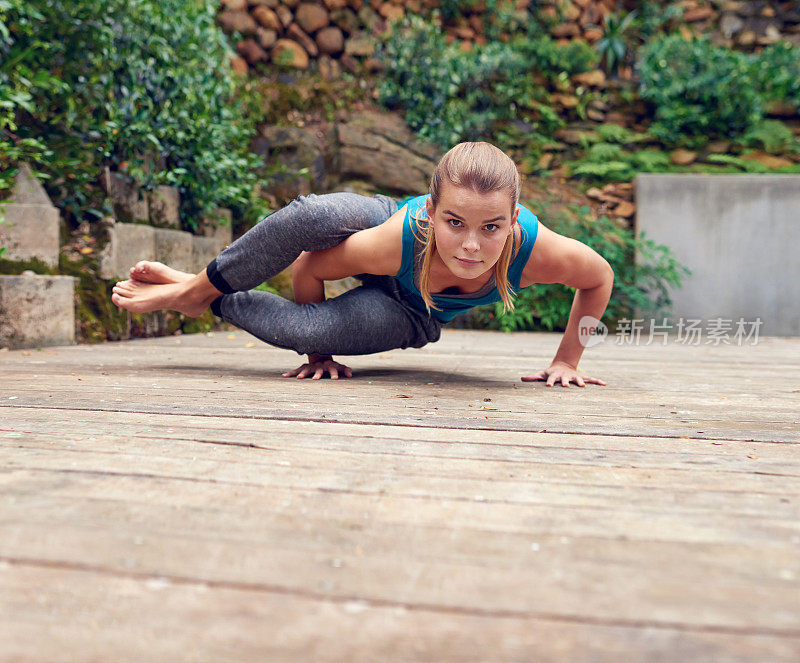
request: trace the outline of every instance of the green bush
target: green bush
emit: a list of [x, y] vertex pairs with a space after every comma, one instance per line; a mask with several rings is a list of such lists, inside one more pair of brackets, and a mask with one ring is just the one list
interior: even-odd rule
[[706, 38], [694, 38], [688, 41], [677, 35], [655, 38], [643, 48], [640, 62], [641, 84], [641, 97], [655, 106], [655, 119], [649, 132], [669, 145], [681, 144], [698, 145], [713, 137], [732, 137], [740, 134], [762, 119], [763, 105], [750, 61], [745, 54], [714, 45]]
[[474, 45], [471, 54], [465, 54], [456, 43], [446, 44], [444, 35], [438, 27], [438, 12], [434, 10], [432, 19], [410, 14], [394, 26], [391, 34], [383, 37], [375, 55], [385, 63], [385, 76], [378, 86], [379, 102], [392, 109], [403, 109], [406, 121], [422, 138], [446, 148], [464, 140], [494, 140], [507, 129], [507, 121], [524, 118], [533, 126], [532, 140], [550, 136], [565, 123], [549, 105], [548, 85], [562, 89], [571, 75], [589, 70], [597, 63], [597, 56], [591, 48], [581, 42], [560, 47], [548, 36], [519, 34], [507, 43], [489, 42], [484, 46]]
[[800, 48], [785, 41], [765, 47], [753, 60], [753, 75], [761, 94], [766, 102], [784, 102], [800, 110]]
[[792, 131], [782, 122], [775, 120], [766, 120], [750, 128], [741, 138], [741, 142], [747, 146], [762, 149], [769, 153], [777, 154], [798, 148], [798, 143]]
[[525, 62], [505, 44], [489, 43], [484, 47], [476, 46], [469, 58], [454, 45], [447, 45], [443, 33], [432, 23], [415, 14], [408, 14], [404, 20], [395, 25], [391, 35], [384, 38], [378, 49], [378, 57], [387, 62], [386, 77], [378, 85], [379, 101], [390, 108], [403, 107], [408, 123], [422, 138], [446, 148], [464, 140], [491, 139], [496, 122], [516, 117], [516, 105], [510, 96], [514, 88], [500, 84], [525, 76]]
[[33, 113], [35, 109], [32, 87], [44, 94], [57, 91], [62, 85], [58, 78], [44, 71], [32, 69], [28, 64], [34, 55], [45, 47], [43, 43], [33, 40], [22, 48], [15, 35], [21, 32], [33, 37], [34, 23], [41, 20], [43, 16], [31, 8], [26, 8], [23, 0], [0, 0], [0, 203], [3, 197], [2, 193], [12, 188], [17, 171], [15, 164], [21, 161], [43, 162], [51, 156], [45, 144], [35, 135], [24, 137], [17, 135], [19, 112]]
[[[587, 207], [571, 207], [561, 214], [547, 217], [547, 205], [540, 205], [548, 227], [556, 232], [573, 238], [591, 247], [607, 260], [615, 272], [615, 281], [610, 301], [602, 320], [611, 327], [622, 317], [631, 317], [635, 311], [656, 317], [671, 307], [668, 287], [679, 287], [683, 278], [691, 272], [675, 260], [669, 248], [642, 237], [637, 239], [631, 230], [619, 226], [605, 216], [593, 220]], [[559, 284], [535, 284], [522, 290], [515, 299], [515, 311], [504, 313], [502, 304], [494, 304], [483, 307], [477, 312], [478, 320], [487, 328], [509, 331], [542, 330], [565, 330], [576, 289]], [[634, 255], [638, 252], [639, 262], [634, 261]]]
[[[178, 187], [182, 197], [182, 216], [189, 225], [218, 205], [233, 208], [236, 215], [261, 216], [267, 209], [255, 194], [257, 180], [255, 172], [262, 160], [247, 149], [255, 128], [252, 120], [242, 112], [247, 96], [229, 64], [231, 52], [224, 35], [215, 25], [217, 3], [210, 0], [55, 0], [28, 4], [19, 0], [1, 0], [4, 46], [0, 75], [17, 93], [2, 121], [16, 125], [18, 137], [0, 136], [0, 162], [12, 164], [21, 158], [19, 141], [39, 141], [40, 153], [32, 155], [36, 168], [50, 177], [45, 184], [52, 198], [73, 222], [98, 217], [109, 212], [96, 181], [103, 165], [129, 172], [149, 188], [160, 182]], [[151, 165], [161, 160], [165, 167], [158, 171]]]

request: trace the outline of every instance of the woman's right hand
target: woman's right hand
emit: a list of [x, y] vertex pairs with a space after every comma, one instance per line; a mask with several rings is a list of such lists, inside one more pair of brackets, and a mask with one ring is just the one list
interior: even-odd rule
[[293, 370], [282, 374], [283, 377], [294, 377], [301, 379], [308, 377], [315, 380], [320, 379], [327, 372], [333, 380], [339, 379], [340, 375], [347, 378], [352, 377], [352, 372], [350, 368], [333, 360], [331, 355], [323, 355], [315, 353], [309, 356], [308, 362]]

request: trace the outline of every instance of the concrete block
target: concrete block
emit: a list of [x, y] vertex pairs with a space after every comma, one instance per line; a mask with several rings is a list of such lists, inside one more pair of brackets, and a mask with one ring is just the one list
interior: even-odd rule
[[43, 261], [48, 267], [55, 268], [58, 264], [58, 258], [60, 247], [60, 238], [59, 234], [60, 218], [58, 209], [51, 205], [47, 204], [25, 204], [11, 203], [0, 206], [0, 217], [3, 221], [0, 225], [0, 246], [7, 248], [2, 258], [11, 260], [26, 261], [34, 258]]
[[220, 251], [232, 243], [232, 211], [226, 208], [216, 208], [212, 214], [202, 219], [198, 225], [198, 234], [207, 237], [213, 237], [217, 239]]
[[193, 235], [184, 231], [165, 229], [155, 229], [155, 254], [157, 260], [177, 270], [197, 273], [193, 269], [194, 265], [193, 258]]
[[28, 271], [19, 276], [0, 276], [0, 346], [10, 349], [75, 344], [74, 284], [77, 279], [67, 276], [44, 276]]
[[108, 229], [108, 241], [101, 254], [99, 271], [100, 277], [107, 280], [120, 279], [127, 279], [129, 275], [129, 269], [140, 260], [156, 260], [156, 248], [155, 235], [156, 229], [145, 225], [116, 223]]
[[150, 225], [156, 227], [180, 229], [181, 225], [180, 218], [180, 194], [177, 188], [164, 185], [156, 186], [153, 191], [146, 192], [146, 196], [148, 200], [149, 215]]
[[149, 214], [148, 201], [134, 179], [121, 173], [111, 172], [107, 166], [101, 176], [101, 182], [103, 187], [110, 199], [115, 217], [119, 221], [124, 223], [149, 221]]
[[220, 252], [220, 248], [219, 241], [213, 237], [208, 237], [192, 236], [193, 250], [193, 272], [198, 273], [204, 269]]
[[15, 182], [10, 199], [12, 203], [28, 205], [43, 205], [52, 206], [52, 202], [46, 192], [44, 188], [34, 175], [30, 166], [26, 163], [19, 164], [19, 170], [15, 178]]
[[637, 233], [671, 248], [677, 260], [693, 271], [681, 290], [671, 290], [673, 301], [673, 322], [681, 318], [707, 321], [716, 318], [733, 321], [761, 319], [760, 335], [800, 335], [800, 261], [796, 255], [800, 241], [800, 175], [744, 175], [641, 175], [636, 178]]

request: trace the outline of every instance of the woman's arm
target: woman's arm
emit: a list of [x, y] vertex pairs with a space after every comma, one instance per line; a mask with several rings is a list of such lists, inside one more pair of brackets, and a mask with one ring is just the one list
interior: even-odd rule
[[585, 386], [586, 382], [605, 384], [602, 380], [578, 375], [577, 367], [585, 346], [580, 340], [579, 327], [581, 320], [587, 317], [598, 323], [607, 306], [613, 286], [614, 274], [610, 264], [592, 249], [576, 240], [559, 235], [540, 224], [534, 248], [522, 276], [521, 285], [525, 287], [534, 283], [561, 283], [577, 289], [563, 338], [550, 367], [533, 375], [522, 377], [524, 381], [545, 380], [550, 387], [558, 380], [564, 386], [568, 386], [572, 380], [579, 386]]
[[340, 279], [349, 276], [366, 273], [377, 275], [394, 275], [399, 271], [402, 258], [402, 227], [405, 207], [381, 225], [354, 233], [338, 245], [326, 250], [302, 253], [292, 266], [293, 288], [296, 303], [300, 304], [325, 301], [324, 281]]

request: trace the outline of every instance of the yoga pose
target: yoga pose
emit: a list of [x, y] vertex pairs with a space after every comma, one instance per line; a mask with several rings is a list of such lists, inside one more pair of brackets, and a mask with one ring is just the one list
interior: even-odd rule
[[[356, 355], [424, 345], [439, 339], [442, 324], [476, 305], [502, 301], [506, 310], [513, 309], [513, 293], [534, 283], [562, 283], [577, 289], [564, 336], [550, 366], [521, 380], [546, 380], [548, 386], [593, 383], [603, 385], [604, 381], [579, 374], [577, 367], [584, 348], [577, 328], [581, 318], [600, 319], [610, 298], [614, 274], [608, 262], [586, 245], [548, 230], [526, 207], [518, 204], [520, 188], [518, 171], [510, 157], [486, 141], [456, 144], [440, 161], [432, 175], [429, 193], [400, 202], [383, 195], [369, 197], [347, 192], [301, 196], [263, 220], [218, 255], [203, 271], [196, 275], [177, 271], [160, 263], [143, 261], [130, 269], [130, 279], [114, 285], [112, 303], [136, 313], [167, 309], [197, 317], [210, 307], [216, 315], [272, 345], [308, 354], [308, 361], [284, 377], [352, 377], [351, 369], [333, 360], [333, 355]], [[254, 288], [291, 265], [295, 302]], [[323, 281], [357, 275], [362, 285], [326, 302]]]

